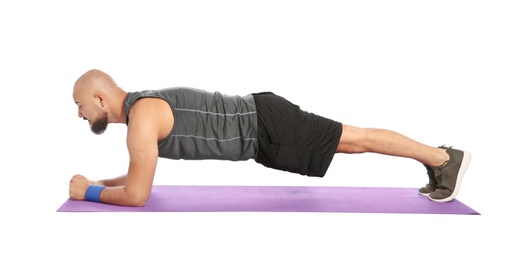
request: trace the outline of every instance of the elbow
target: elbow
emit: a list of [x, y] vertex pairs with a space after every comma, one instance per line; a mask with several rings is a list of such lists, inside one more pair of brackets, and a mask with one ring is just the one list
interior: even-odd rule
[[127, 192], [127, 204], [128, 206], [137, 207], [141, 207], [145, 206], [148, 200], [149, 196], [150, 195], [142, 192]]
[[139, 198], [132, 200], [130, 206], [137, 207], [141, 207], [145, 206], [147, 202], [147, 198]]

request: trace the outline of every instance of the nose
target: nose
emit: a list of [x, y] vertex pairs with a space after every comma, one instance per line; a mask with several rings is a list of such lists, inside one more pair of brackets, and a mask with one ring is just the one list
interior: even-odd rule
[[78, 117], [80, 118], [84, 118], [84, 117], [81, 112], [79, 108], [78, 111]]

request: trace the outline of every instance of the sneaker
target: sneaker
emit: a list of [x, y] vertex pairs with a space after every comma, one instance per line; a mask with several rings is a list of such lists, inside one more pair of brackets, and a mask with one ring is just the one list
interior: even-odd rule
[[462, 179], [471, 159], [471, 154], [468, 152], [445, 147], [439, 147], [445, 149], [450, 159], [440, 166], [436, 167], [431, 167], [434, 172], [437, 184], [437, 188], [428, 195], [430, 199], [437, 202], [447, 202], [452, 200], [457, 194], [460, 188]]
[[429, 179], [429, 183], [428, 183], [423, 187], [419, 189], [419, 194], [423, 196], [427, 196], [431, 193], [436, 190], [437, 184], [434, 171], [430, 166], [424, 164], [427, 170], [427, 174]]

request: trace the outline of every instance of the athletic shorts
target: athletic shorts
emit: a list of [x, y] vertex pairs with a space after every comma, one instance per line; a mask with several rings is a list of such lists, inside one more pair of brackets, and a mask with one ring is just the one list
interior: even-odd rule
[[258, 150], [255, 157], [255, 161], [267, 167], [314, 177], [324, 177], [335, 154], [342, 132], [342, 124], [333, 120], [304, 111], [284, 98], [270, 92], [253, 93], [257, 112], [258, 124]]

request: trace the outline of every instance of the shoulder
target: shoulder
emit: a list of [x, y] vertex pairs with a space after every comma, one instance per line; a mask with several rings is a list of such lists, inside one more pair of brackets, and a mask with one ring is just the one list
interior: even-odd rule
[[150, 97], [146, 97], [136, 100], [130, 111], [129, 114], [130, 119], [136, 117], [140, 117], [151, 118], [159, 116], [163, 114], [171, 113], [171, 109], [168, 103], [164, 100], [160, 98]]
[[129, 118], [128, 129], [129, 133], [139, 133], [146, 132], [150, 134], [156, 135], [159, 139], [166, 135], [172, 129], [173, 121], [173, 113], [168, 103], [164, 100], [160, 98], [155, 98], [147, 97], [137, 100], [131, 109], [128, 116]]

